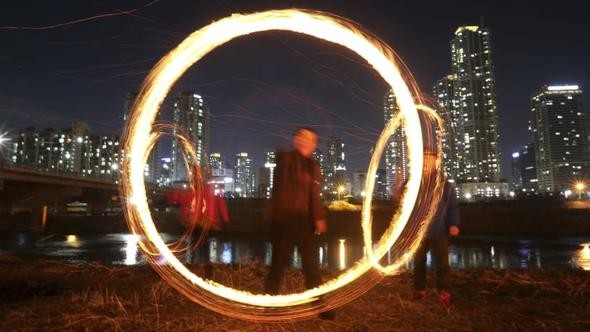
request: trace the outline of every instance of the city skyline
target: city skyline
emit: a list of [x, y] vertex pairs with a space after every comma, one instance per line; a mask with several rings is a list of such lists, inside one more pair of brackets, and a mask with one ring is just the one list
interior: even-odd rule
[[[463, 198], [481, 195], [485, 197], [507, 197], [510, 189], [517, 191], [546, 193], [571, 191], [572, 182], [586, 182], [589, 177], [590, 153], [584, 110], [582, 106], [583, 91], [576, 85], [546, 85], [530, 99], [533, 118], [529, 126], [534, 142], [525, 145], [512, 155], [511, 164], [513, 179], [509, 189], [508, 183], [471, 181], [446, 175], [458, 182], [458, 195]], [[32, 166], [41, 170], [115, 179], [124, 153], [118, 149], [118, 137], [114, 135], [99, 135], [92, 133], [87, 123], [75, 121], [69, 127], [62, 129], [29, 127], [22, 129], [11, 144], [11, 154], [5, 159], [16, 166]], [[204, 155], [208, 149], [207, 120], [209, 111], [202, 97], [192, 92], [183, 92], [177, 97], [175, 105], [175, 127], [195, 137], [199, 164], [210, 166], [213, 183], [220, 184], [230, 178], [236, 194], [243, 197], [269, 197], [272, 186], [272, 168], [274, 164], [274, 149], [264, 149], [265, 158], [261, 167], [245, 152], [238, 153], [231, 174], [224, 174], [230, 167], [218, 151]], [[327, 143], [327, 156], [325, 160], [319, 148], [313, 156], [319, 162], [325, 178], [324, 196], [329, 197], [342, 193], [359, 193], [357, 177], [363, 170], [347, 170], [344, 143], [333, 133]], [[177, 161], [159, 153], [162, 142], [158, 142], [147, 161], [145, 173], [147, 181], [161, 185], [171, 185], [185, 181], [176, 175]], [[396, 154], [405, 152], [405, 143], [400, 136], [389, 143], [396, 143], [386, 151], [383, 184], [386, 192], [404, 178], [405, 158], [398, 158]], [[442, 113], [448, 115], [447, 127], [456, 127], [460, 131], [463, 124], [456, 121], [456, 97], [445, 92], [454, 90], [455, 84], [451, 84], [451, 89], [445, 87], [447, 78], [440, 81], [434, 88]], [[391, 91], [384, 96], [385, 122], [396, 112], [395, 99]], [[137, 94], [130, 93], [124, 104], [123, 120], [127, 119], [130, 104]], [[445, 158], [445, 138], [442, 139], [444, 165], [455, 164], [455, 158]], [[159, 175], [165, 171], [165, 163], [170, 163], [172, 174], [166, 178]], [[462, 133], [454, 139], [455, 131], [445, 137], [455, 141], [461, 139]], [[225, 188], [220, 193], [232, 191]], [[465, 169], [459, 168], [458, 175]], [[172, 141], [172, 151], [176, 150]], [[522, 159], [529, 154], [533, 156]]]
[[[342, 49], [287, 33], [275, 33], [239, 40], [213, 54], [178, 83], [176, 88], [202, 91], [212, 110], [212, 150], [220, 150], [226, 155], [249, 150], [257, 163], [263, 159], [263, 151], [251, 148], [267, 141], [267, 149], [288, 145], [289, 135], [297, 125], [317, 124], [322, 146], [333, 131], [340, 135], [348, 148], [349, 172], [365, 168], [382, 121], [382, 96], [388, 89], [363, 66]], [[121, 102], [126, 94], [137, 89], [147, 70], [187, 34], [216, 18], [232, 12], [246, 12], [269, 8], [268, 4], [237, 5], [231, 4], [207, 6], [180, 1], [171, 1], [142, 9], [138, 14], [141, 18], [126, 16], [41, 31], [0, 29], [0, 38], [14, 47], [3, 51], [0, 66], [6, 78], [0, 87], [1, 122], [13, 133], [31, 124], [40, 127], [66, 127], [74, 120], [86, 121], [95, 132], [117, 134], [120, 130]], [[493, 59], [496, 69], [496, 83], [504, 178], [510, 178], [510, 154], [531, 140], [527, 129], [530, 95], [541, 85], [562, 83], [577, 84], [583, 88], [588, 84], [585, 59], [589, 58], [587, 48], [574, 42], [585, 22], [560, 13], [546, 13], [535, 7], [511, 6], [507, 12], [507, 4], [458, 6], [453, 3], [436, 4], [421, 13], [429, 23], [419, 27], [399, 13], [415, 12], [414, 5], [401, 3], [399, 7], [383, 2], [368, 4], [318, 4], [313, 2], [306, 7], [333, 12], [355, 20], [393, 47], [415, 75], [423, 91], [429, 93], [436, 80], [450, 72], [448, 53], [451, 37], [458, 25], [479, 24], [482, 15], [493, 34]], [[64, 3], [27, 16], [15, 14], [20, 5], [14, 3], [2, 15], [2, 26], [34, 26], [105, 11], [103, 7], [81, 6]], [[172, 106], [170, 102], [163, 105], [163, 117], [171, 118]], [[282, 2], [276, 7], [305, 6], [305, 2]], [[192, 9], [192, 15], [178, 12], [181, 6]], [[143, 6], [143, 1], [130, 1], [129, 5]], [[245, 128], [242, 133], [223, 127]], [[235, 50], [240, 50], [240, 61], [235, 61]], [[549, 48], [543, 43], [543, 39], [552, 40]], [[168, 99], [173, 99], [178, 93], [172, 90]], [[562, 28], [560, 22], [568, 22], [568, 29]], [[45, 54], [42, 60], [33, 54]], [[238, 133], [228, 139], [228, 132]], [[224, 146], [214, 146], [222, 140]]]

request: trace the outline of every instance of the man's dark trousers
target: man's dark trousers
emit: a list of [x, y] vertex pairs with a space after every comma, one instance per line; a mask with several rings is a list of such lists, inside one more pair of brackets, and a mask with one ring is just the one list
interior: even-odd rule
[[436, 267], [437, 287], [438, 290], [448, 290], [449, 282], [448, 246], [448, 237], [444, 236], [425, 237], [414, 255], [414, 273], [413, 277], [414, 281], [414, 289], [419, 290], [424, 290], [426, 287], [426, 255], [429, 249], [431, 252], [431, 256]]
[[274, 221], [271, 226], [272, 236], [272, 262], [269, 275], [267, 277], [265, 289], [266, 293], [271, 294], [276, 294], [278, 293], [281, 280], [284, 269], [288, 266], [290, 254], [291, 254], [295, 245], [297, 246], [302, 259], [302, 263], [305, 280], [305, 285], [307, 289], [317, 287], [321, 281], [319, 270], [319, 261], [317, 241], [314, 234], [314, 228], [313, 224], [310, 220], [310, 216], [289, 216], [280, 221]]

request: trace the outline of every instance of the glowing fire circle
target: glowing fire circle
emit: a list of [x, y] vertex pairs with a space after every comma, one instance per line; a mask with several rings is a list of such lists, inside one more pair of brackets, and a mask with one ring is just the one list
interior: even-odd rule
[[[391, 87], [396, 97], [408, 142], [410, 176], [396, 221], [391, 226], [396, 230], [405, 228], [418, 195], [422, 165], [422, 132], [419, 119], [412, 95], [397, 66], [393, 52], [383, 43], [364, 34], [350, 22], [322, 13], [291, 9], [269, 11], [244, 15], [233, 15], [213, 23], [193, 33], [158, 63], [149, 74], [134, 105], [130, 120], [126, 129], [123, 147], [126, 153], [122, 171], [121, 190], [123, 197], [128, 197], [125, 211], [130, 230], [141, 238], [140, 245], [151, 265], [170, 285], [192, 300], [222, 314], [243, 319], [275, 321], [279, 320], [310, 317], [319, 311], [331, 308], [349, 301], [361, 295], [377, 282], [373, 268], [373, 261], [383, 256], [396, 240], [400, 232], [390, 232], [390, 236], [381, 239], [373, 250], [372, 259], [363, 258], [339, 276], [315, 288], [299, 293], [272, 296], [264, 294], [255, 294], [231, 288], [212, 281], [203, 279], [193, 273], [179, 261], [160, 236], [153, 222], [147, 202], [143, 168], [149, 152], [153, 125], [159, 106], [176, 80], [191, 66], [217, 47], [237, 37], [268, 30], [283, 30], [305, 34], [344, 46], [365, 59]], [[370, 165], [365, 188], [373, 188], [376, 165]], [[366, 195], [364, 204], [370, 201], [370, 195]], [[378, 158], [373, 158], [371, 163], [378, 162]], [[369, 213], [362, 218], [372, 218]], [[391, 135], [385, 131], [382, 135]]]

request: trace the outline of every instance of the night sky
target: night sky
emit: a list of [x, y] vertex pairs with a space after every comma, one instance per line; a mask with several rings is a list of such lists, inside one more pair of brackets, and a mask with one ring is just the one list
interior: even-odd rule
[[[547, 83], [575, 83], [584, 88], [590, 86], [590, 21], [582, 1], [509, 1], [467, 2], [437, 1], [224, 1], [163, 0], [157, 1], [29, 0], [4, 1], [0, 7], [0, 125], [11, 134], [26, 126], [65, 128], [74, 120], [87, 121], [95, 133], [120, 133], [125, 93], [138, 90], [146, 74], [157, 61], [193, 31], [213, 21], [233, 13], [295, 7], [327, 11], [354, 20], [389, 44], [410, 68], [423, 91], [430, 94], [435, 81], [451, 71], [449, 43], [457, 26], [479, 24], [482, 18], [491, 31], [496, 81], [504, 177], [510, 178], [509, 158], [512, 152], [531, 140], [527, 128], [530, 95]], [[350, 170], [367, 168], [371, 148], [383, 126], [383, 96], [387, 89], [385, 83], [368, 68], [359, 57], [344, 49], [313, 38], [286, 32], [267, 32], [237, 39], [216, 50], [190, 69], [175, 86], [163, 107], [163, 120], [171, 119], [171, 102], [179, 91], [193, 89], [204, 97], [211, 110], [211, 150], [224, 153], [228, 162], [233, 163], [233, 155], [241, 151], [252, 152], [257, 164], [261, 164], [263, 149], [286, 145], [291, 131], [300, 125], [314, 125], [321, 135], [320, 148], [324, 149], [326, 138], [332, 133], [342, 136], [346, 145]], [[116, 14], [58, 27], [37, 29], [21, 29], [25, 27], [44, 27], [103, 14]], [[588, 91], [585, 95], [585, 110], [589, 104]], [[120, 11], [138, 10], [124, 14]]]

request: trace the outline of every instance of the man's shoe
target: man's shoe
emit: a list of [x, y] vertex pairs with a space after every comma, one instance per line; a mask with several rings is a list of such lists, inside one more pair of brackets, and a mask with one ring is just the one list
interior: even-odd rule
[[319, 314], [319, 318], [326, 320], [334, 320], [336, 316], [336, 314], [334, 310], [329, 310], [327, 311], [322, 312]]
[[421, 300], [425, 298], [426, 296], [427, 295], [425, 290], [416, 290], [415, 292], [414, 290], [413, 298], [416, 300]]
[[451, 305], [451, 295], [448, 291], [444, 291], [444, 290], [439, 292], [439, 298], [443, 306], [448, 307]]

